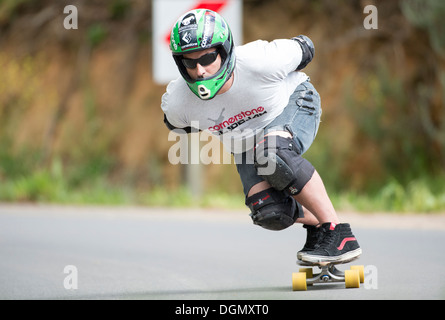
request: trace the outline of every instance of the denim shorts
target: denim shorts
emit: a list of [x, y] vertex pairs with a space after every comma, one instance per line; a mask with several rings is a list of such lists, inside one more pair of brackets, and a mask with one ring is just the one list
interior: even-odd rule
[[[291, 133], [301, 155], [305, 153], [309, 148], [314, 140], [318, 130], [322, 111], [320, 97], [313, 85], [308, 81], [300, 84], [290, 96], [288, 104], [280, 115], [264, 128], [265, 134], [275, 131], [287, 131]], [[236, 157], [239, 161], [235, 160], [238, 172], [240, 176], [244, 192], [246, 197], [251, 187], [256, 184], [265, 180], [257, 174], [257, 170], [252, 161], [245, 161], [253, 157], [252, 151], [248, 151], [240, 157]]]

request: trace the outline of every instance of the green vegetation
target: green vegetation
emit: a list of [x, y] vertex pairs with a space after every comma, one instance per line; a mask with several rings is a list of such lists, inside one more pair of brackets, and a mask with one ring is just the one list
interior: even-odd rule
[[61, 161], [57, 159], [52, 162], [49, 169], [40, 169], [34, 170], [27, 165], [25, 157], [12, 159], [7, 154], [0, 154], [0, 174], [4, 176], [6, 171], [10, 175], [0, 183], [0, 201], [17, 202], [33, 202], [71, 204], [124, 205], [166, 206], [177, 207], [205, 207], [235, 209], [244, 207], [244, 199], [241, 194], [231, 195], [214, 192], [207, 192], [197, 199], [188, 190], [183, 187], [172, 189], [157, 187], [150, 190], [139, 190], [131, 185], [125, 185], [111, 182], [103, 168], [107, 166], [102, 163], [93, 161], [80, 167], [70, 168], [63, 168]]
[[420, 180], [415, 180], [411, 182], [406, 186], [401, 185], [398, 181], [392, 180], [383, 185], [381, 189], [377, 191], [367, 193], [347, 192], [343, 192], [339, 194], [334, 193], [331, 197], [335, 207], [341, 210], [349, 210], [363, 212], [405, 212], [410, 213], [417, 212], [421, 213], [438, 212], [443, 212], [445, 208], [445, 189], [443, 183], [445, 177], [440, 177], [436, 178], [424, 178]]
[[[242, 193], [223, 193], [212, 190], [207, 191], [199, 198], [193, 197], [188, 190], [183, 187], [176, 188], [158, 187], [150, 189], [138, 189], [131, 185], [126, 185], [111, 182], [108, 176], [107, 164], [100, 160], [95, 161], [73, 168], [64, 168], [59, 158], [53, 161], [48, 169], [32, 170], [32, 162], [27, 156], [13, 159], [4, 153], [0, 153], [0, 173], [4, 178], [6, 170], [9, 176], [0, 183], [0, 201], [17, 202], [34, 202], [72, 204], [166, 206], [177, 207], [202, 207], [232, 209], [238, 209], [245, 208]], [[339, 210], [347, 210], [365, 212], [440, 212], [445, 210], [445, 193], [444, 176], [424, 177], [404, 185], [394, 179], [390, 180], [378, 189], [373, 191], [336, 191], [332, 186], [326, 185], [335, 207]]]

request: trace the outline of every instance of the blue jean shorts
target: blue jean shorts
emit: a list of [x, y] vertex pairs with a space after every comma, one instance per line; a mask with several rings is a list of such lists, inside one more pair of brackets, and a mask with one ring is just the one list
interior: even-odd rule
[[[290, 96], [288, 104], [280, 115], [264, 128], [264, 133], [266, 134], [272, 131], [287, 131], [291, 133], [301, 155], [305, 153], [312, 144], [318, 131], [320, 119], [322, 113], [320, 96], [312, 84], [308, 81], [300, 84]], [[257, 170], [252, 161], [245, 160], [254, 156], [248, 152], [240, 156], [235, 158], [236, 166], [242, 182], [244, 192], [246, 196], [251, 188], [256, 184], [265, 180], [257, 174]]]

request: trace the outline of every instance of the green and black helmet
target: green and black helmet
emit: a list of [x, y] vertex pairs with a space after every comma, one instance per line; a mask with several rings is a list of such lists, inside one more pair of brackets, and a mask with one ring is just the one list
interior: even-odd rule
[[[216, 12], [206, 9], [196, 9], [186, 13], [177, 20], [173, 27], [170, 38], [170, 47], [174, 59], [182, 76], [185, 80], [189, 87], [200, 99], [207, 100], [213, 98], [219, 91], [230, 77], [234, 69], [235, 65], [234, 43], [231, 31], [226, 21]], [[210, 77], [202, 79], [193, 80], [189, 75], [182, 61], [183, 54], [190, 53], [210, 48], [216, 47], [221, 57], [221, 66], [218, 72]]]

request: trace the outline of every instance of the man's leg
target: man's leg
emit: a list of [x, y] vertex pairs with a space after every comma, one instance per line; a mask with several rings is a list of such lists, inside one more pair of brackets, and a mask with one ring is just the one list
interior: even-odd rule
[[[321, 230], [319, 221], [309, 210], [302, 206], [304, 216], [296, 220], [295, 223], [301, 223], [306, 230], [306, 240], [302, 249], [297, 252], [297, 259], [301, 260], [303, 255], [313, 251], [318, 248], [318, 244], [321, 238], [323, 233]], [[250, 197], [270, 188], [271, 187], [269, 183], [263, 180], [262, 182], [255, 184], [250, 190], [247, 196]]]
[[[362, 251], [351, 229], [349, 224], [341, 224], [326, 191], [323, 183], [318, 173], [309, 162], [301, 158], [292, 142], [292, 138], [287, 136], [287, 132], [274, 132], [275, 137], [265, 137], [258, 149], [257, 158], [263, 156], [257, 163], [260, 169], [266, 158], [269, 163], [273, 163], [276, 170], [270, 174], [262, 176], [272, 187], [283, 190], [285, 194], [291, 194], [294, 199], [312, 213], [320, 224], [319, 228], [310, 228], [306, 225], [308, 236], [304, 248], [296, 254], [298, 259], [309, 263], [328, 262], [345, 262], [350, 261], [358, 257]], [[274, 139], [278, 143], [270, 143]]]
[[[307, 225], [316, 226], [320, 224], [319, 220], [314, 216], [311, 211], [310, 211], [303, 205], [302, 204], [304, 215], [304, 217], [296, 219], [296, 223], [306, 224]], [[265, 190], [271, 188], [270, 184], [265, 181], [261, 181], [263, 182], [258, 183], [252, 187], [249, 191], [247, 196], [249, 197], [260, 192]]]
[[[319, 223], [321, 227], [315, 228], [305, 225], [308, 233], [306, 243], [302, 250], [297, 253], [297, 259], [310, 263], [329, 262], [335, 262], [342, 263], [350, 261], [358, 257], [362, 252], [349, 224], [340, 222], [333, 206], [328, 196], [322, 180], [317, 172], [310, 163], [305, 160], [297, 153], [291, 139], [282, 137], [266, 137], [262, 143], [265, 145], [263, 154], [275, 165], [276, 171], [262, 177], [275, 189], [282, 190], [282, 194], [287, 195], [291, 194], [293, 199], [310, 211]], [[280, 139], [277, 149], [267, 143], [274, 138]], [[262, 160], [259, 164], [264, 163]]]
[[258, 175], [255, 166], [247, 161], [248, 154], [236, 155], [235, 160], [237, 168], [243, 187], [244, 193], [246, 197], [246, 204], [251, 210], [251, 216], [254, 223], [266, 229], [273, 230], [282, 230], [294, 224], [296, 220], [303, 223], [307, 222], [315, 225], [319, 222], [292, 197], [279, 190], [274, 189], [262, 178]]
[[[257, 169], [271, 168], [275, 169], [259, 174], [271, 186], [279, 190], [284, 190], [307, 210], [303, 211], [312, 213], [305, 218], [309, 219], [304, 226], [307, 230], [308, 234], [305, 246], [297, 255], [298, 259], [309, 262], [332, 261], [339, 261], [344, 262], [355, 258], [361, 254], [361, 250], [348, 224], [340, 223], [336, 212], [328, 196], [321, 178], [313, 166], [306, 160], [302, 156], [310, 147], [317, 133], [321, 114], [321, 103], [319, 95], [313, 86], [308, 81], [298, 86], [295, 91], [290, 97], [288, 105], [279, 116], [266, 127], [265, 138], [254, 147], [257, 151], [255, 160]], [[275, 134], [278, 137], [267, 137]], [[316, 227], [314, 222], [317, 222], [318, 228]]]
[[[308, 220], [297, 220], [297, 222], [301, 222], [305, 224], [314, 225], [313, 221], [317, 220], [319, 225], [327, 222], [331, 222], [336, 224], [341, 223], [327, 193], [323, 182], [317, 171], [315, 170], [312, 176], [298, 195], [292, 196], [303, 206], [306, 219], [306, 212]], [[271, 185], [265, 181], [253, 187], [249, 193], [253, 194], [260, 191], [263, 187], [265, 189]], [[292, 138], [291, 133], [284, 131], [276, 131], [264, 136], [280, 136], [286, 138]]]

